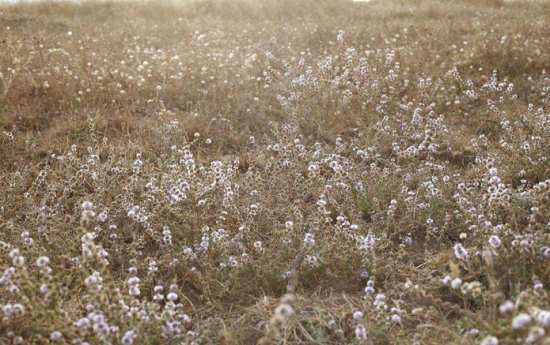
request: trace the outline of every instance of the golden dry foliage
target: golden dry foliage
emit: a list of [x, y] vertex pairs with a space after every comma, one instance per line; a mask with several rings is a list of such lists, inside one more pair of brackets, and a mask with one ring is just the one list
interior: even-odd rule
[[358, 3], [341, 0], [176, 0], [143, 2], [49, 2], [0, 4], [0, 344], [467, 344], [545, 344], [550, 327], [549, 275], [550, 131], [550, 3], [543, 1], [393, 0]]

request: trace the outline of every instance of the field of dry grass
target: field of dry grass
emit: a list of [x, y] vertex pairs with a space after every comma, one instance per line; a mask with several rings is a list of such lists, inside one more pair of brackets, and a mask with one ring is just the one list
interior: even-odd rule
[[196, 0], [183, 3], [41, 3], [0, 5], [0, 344], [549, 344], [550, 320], [550, 164], [550, 5], [546, 2], [504, 2], [496, 0], [394, 0], [359, 3], [335, 0]]

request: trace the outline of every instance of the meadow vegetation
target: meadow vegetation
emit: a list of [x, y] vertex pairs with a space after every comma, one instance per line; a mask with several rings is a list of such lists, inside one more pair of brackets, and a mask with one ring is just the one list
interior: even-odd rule
[[358, 3], [334, 0], [198, 0], [185, 2], [89, 2], [77, 4], [51, 2], [0, 6], [0, 344], [31, 344], [549, 344], [550, 320], [550, 163], [550, 5], [546, 2], [393, 0]]

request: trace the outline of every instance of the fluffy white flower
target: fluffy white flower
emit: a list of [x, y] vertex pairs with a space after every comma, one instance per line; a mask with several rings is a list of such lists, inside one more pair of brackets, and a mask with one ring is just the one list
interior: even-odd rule
[[62, 333], [58, 331], [55, 331], [51, 333], [50, 338], [51, 341], [55, 342], [61, 339], [62, 335]]
[[81, 206], [82, 209], [85, 210], [92, 210], [94, 205], [93, 204], [92, 202], [88, 201], [84, 201]]
[[394, 323], [400, 323], [401, 321], [401, 319], [399, 315], [392, 315], [391, 320]]
[[50, 260], [49, 258], [45, 256], [40, 256], [36, 261], [36, 266], [41, 267], [47, 266], [50, 262]]
[[453, 247], [455, 254], [455, 255], [458, 259], [462, 260], [466, 260], [468, 257], [468, 253], [466, 249], [464, 248], [462, 244], [458, 243]]
[[499, 309], [500, 313], [505, 314], [511, 313], [514, 309], [514, 303], [508, 300], [505, 300], [499, 307]]
[[484, 338], [480, 344], [481, 345], [499, 345], [499, 339], [493, 336], [488, 336]]
[[526, 327], [530, 323], [532, 319], [530, 315], [525, 313], [519, 313], [512, 321], [512, 328], [517, 329], [521, 329]]
[[500, 246], [501, 242], [500, 238], [498, 236], [494, 235], [492, 235], [489, 239], [489, 244], [494, 248], [498, 248]]
[[453, 279], [451, 283], [451, 287], [456, 290], [459, 289], [462, 283], [462, 280], [460, 278], [456, 278], [454, 279]]
[[550, 326], [550, 311], [542, 310], [537, 313], [536, 320], [541, 324], [546, 326]]
[[138, 284], [140, 281], [141, 280], [137, 277], [132, 277], [128, 279], [128, 285], [132, 286]]

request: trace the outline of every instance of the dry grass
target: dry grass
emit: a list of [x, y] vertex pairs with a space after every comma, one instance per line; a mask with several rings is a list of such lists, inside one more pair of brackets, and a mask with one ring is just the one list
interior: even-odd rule
[[0, 343], [138, 344], [471, 344], [548, 344], [544, 333], [550, 330], [549, 272], [550, 128], [550, 32], [547, 2], [400, 0], [355, 3], [333, 0], [301, 1], [201, 0], [188, 2], [140, 3], [88, 2], [81, 5], [51, 2], [0, 6], [0, 292]]

